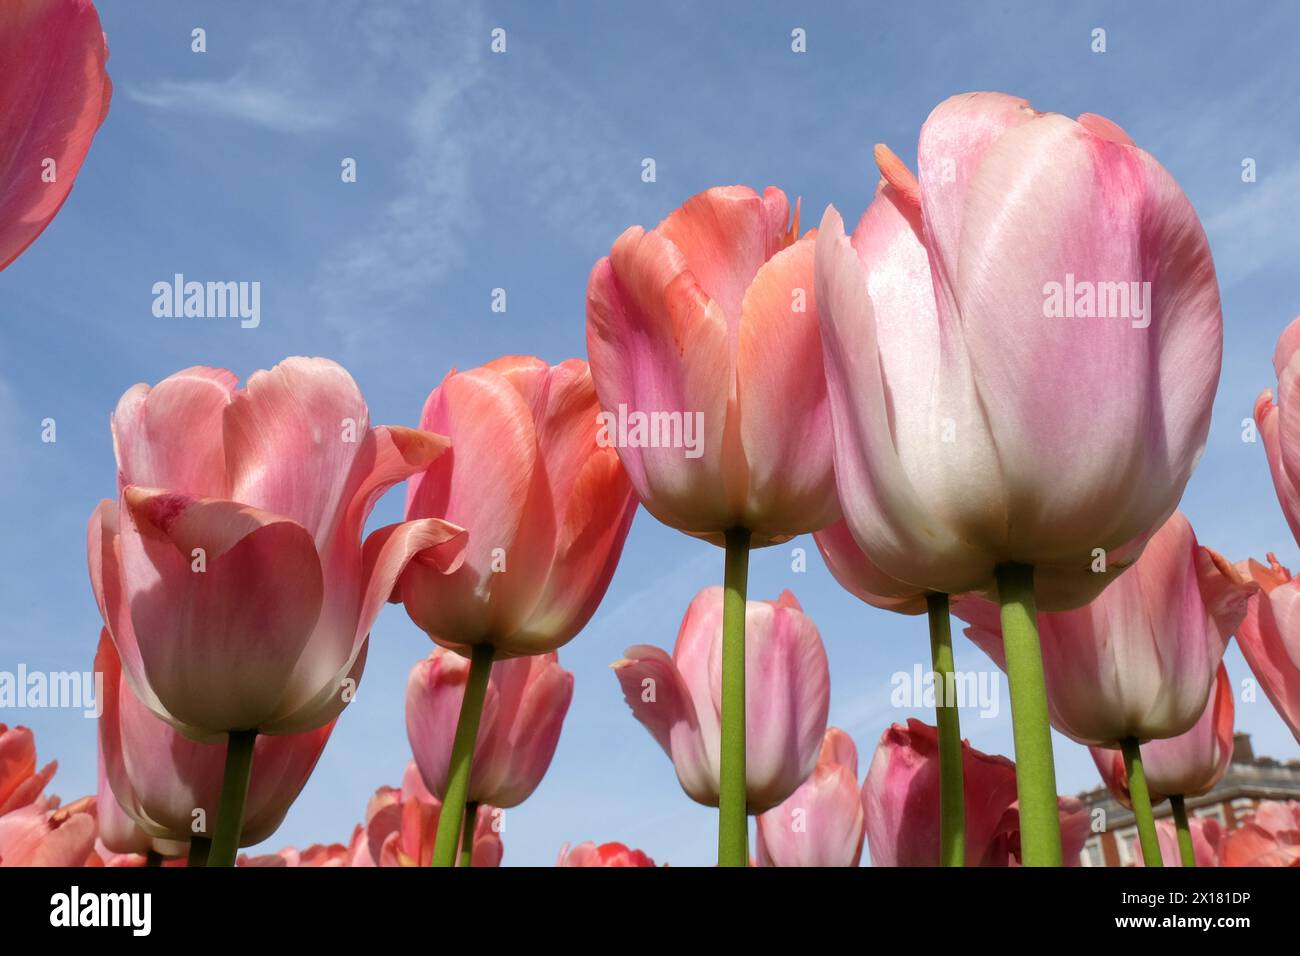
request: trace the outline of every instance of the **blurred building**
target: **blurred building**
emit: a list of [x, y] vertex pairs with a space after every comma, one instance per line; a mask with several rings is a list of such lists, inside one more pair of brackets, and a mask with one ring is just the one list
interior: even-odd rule
[[[1207, 794], [1185, 800], [1188, 817], [1212, 817], [1227, 830], [1236, 829], [1261, 800], [1300, 800], [1300, 761], [1294, 760], [1283, 763], [1268, 757], [1255, 757], [1248, 733], [1237, 733], [1234, 737], [1234, 750], [1230, 766], [1221, 782]], [[1092, 835], [1081, 852], [1081, 866], [1124, 866], [1141, 865], [1134, 814], [1116, 801], [1105, 785], [1078, 795], [1095, 819], [1098, 808], [1104, 812], [1105, 831]], [[1170, 817], [1173, 810], [1166, 799], [1152, 809], [1157, 820]]]

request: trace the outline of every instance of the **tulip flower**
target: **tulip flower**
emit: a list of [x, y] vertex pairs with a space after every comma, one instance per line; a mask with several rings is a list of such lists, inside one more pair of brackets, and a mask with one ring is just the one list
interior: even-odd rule
[[[1140, 741], [1181, 736], [1191, 730], [1205, 712], [1227, 642], [1242, 621], [1254, 586], [1219, 554], [1198, 544], [1192, 528], [1182, 513], [1174, 513], [1153, 536], [1138, 562], [1088, 606], [1077, 610], [1041, 613], [1038, 617], [1051, 723], [1061, 732], [1083, 744], [1122, 749], [1147, 858], [1154, 859], [1158, 850], [1149, 806], [1145, 774], [1135, 779], [1142, 769]], [[971, 623], [966, 634], [1006, 670], [1007, 658], [996, 606], [974, 597], [957, 601], [956, 614]]]
[[611, 842], [598, 845], [591, 841], [587, 841], [571, 848], [567, 843], [562, 846], [556, 863], [556, 867], [655, 867], [654, 861], [642, 851], [632, 849], [621, 843]]
[[[1213, 691], [1202, 715], [1190, 730], [1175, 737], [1151, 740], [1140, 746], [1141, 760], [1152, 803], [1156, 803], [1168, 796], [1172, 805], [1182, 866], [1195, 865], [1193, 841], [1185, 808], [1185, 798], [1199, 796], [1212, 790], [1227, 772], [1233, 753], [1234, 706], [1232, 686], [1225, 666], [1220, 662]], [[1117, 800], [1127, 807], [1133, 807], [1124, 757], [1118, 750], [1091, 746], [1090, 750], [1104, 781]]]
[[[350, 866], [430, 866], [434, 855], [443, 805], [424, 785], [415, 763], [411, 762], [406, 767], [401, 788], [380, 787], [369, 802], [362, 839], [355, 841]], [[496, 823], [499, 811], [484, 805], [469, 829], [473, 836], [469, 846], [461, 842], [460, 866], [495, 867], [500, 865], [503, 847]]]
[[420, 427], [449, 436], [455, 449], [409, 480], [406, 509], [408, 521], [437, 517], [470, 530], [462, 564], [450, 575], [420, 559], [410, 563], [396, 589], [412, 620], [440, 645], [460, 651], [473, 660], [453, 741], [437, 865], [451, 866], [487, 681], [494, 659], [549, 653], [568, 642], [583, 628], [602, 599], [620, 555], [637, 503], [616, 451], [597, 442], [597, 397], [587, 365], [576, 358], [552, 367], [536, 358], [510, 355], [471, 371], [450, 373], [427, 399]]
[[[89, 523], [88, 550], [92, 587], [131, 688], [142, 703], [187, 736], [208, 743], [229, 737], [227, 768], [233, 784], [245, 780], [255, 735], [304, 733], [331, 723], [350, 699], [361, 676], [370, 626], [408, 563], [418, 554], [422, 565], [454, 572], [464, 547], [464, 530], [435, 518], [381, 527], [362, 542], [365, 519], [381, 493], [442, 454], [448, 443], [440, 436], [398, 427], [370, 427], [367, 405], [347, 371], [325, 359], [290, 358], [235, 389], [235, 377], [223, 369], [193, 368], [174, 374], [155, 387], [137, 385], [122, 396], [112, 420], [121, 500], [101, 503]], [[217, 820], [213, 865], [233, 865], [238, 840]], [[235, 827], [241, 814], [233, 810], [223, 816]], [[243, 785], [235, 785], [230, 798], [239, 800]]]
[[[885, 183], [850, 237], [837, 210], [828, 208], [818, 233], [815, 272], [839, 496], [852, 534], [882, 573], [936, 594], [983, 592], [998, 596], [1012, 626], [1009, 674], [1030, 862], [1059, 863], [1054, 774], [1034, 622], [1036, 604], [1053, 611], [1084, 605], [1140, 553], [1146, 540], [1173, 510], [1205, 444], [1222, 352], [1222, 310], [1209, 246], [1193, 208], [1172, 178], [1115, 123], [1088, 113], [1078, 119], [1036, 112], [1023, 100], [993, 92], [955, 96], [936, 107], [922, 128], [918, 150], [919, 179], [886, 147], [876, 149]], [[1061, 388], [1060, 370], [1070, 368], [1070, 388]]]
[[[153, 865], [166, 858], [182, 859], [188, 851], [188, 835], [184, 841], [155, 838], [141, 828], [137, 822], [128, 815], [116, 798], [108, 781], [102, 751], [98, 760], [98, 782], [95, 806], [97, 825], [96, 854], [105, 866], [134, 866]], [[225, 756], [216, 748], [218, 762]]]
[[0, 183], [0, 271], [13, 262], [49, 225], [67, 198], [89, 150], [93, 138], [107, 114], [113, 88], [105, 69], [109, 49], [95, 7], [89, 0], [28, 0], [0, 5], [0, 169], [6, 171]]
[[[748, 601], [746, 607], [746, 669], [753, 678], [747, 698], [746, 805], [749, 813], [760, 814], [785, 801], [815, 769], [825, 729], [829, 704], [829, 675], [826, 655], [817, 629], [788, 590], [775, 601]], [[687, 795], [705, 806], [719, 805], [719, 734], [722, 690], [719, 664], [723, 651], [723, 588], [702, 589], [686, 610], [671, 657], [658, 647], [634, 645], [613, 666], [629, 707], [673, 762], [680, 783]]]
[[857, 774], [857, 750], [851, 738], [842, 730], [832, 727], [826, 731], [818, 761], [810, 776], [782, 803], [757, 817], [757, 861], [759, 866], [805, 867], [855, 867], [859, 865], [864, 835], [864, 817]]
[[770, 186], [761, 196], [745, 186], [718, 187], [692, 197], [650, 232], [637, 225], [626, 230], [590, 274], [587, 298], [587, 341], [593, 376], [604, 413], [604, 436], [617, 448], [640, 500], [660, 522], [726, 547], [724, 582], [728, 592], [723, 684], [719, 863], [734, 866], [748, 865], [745, 811], [745, 658], [743, 625], [749, 549], [824, 528], [839, 517], [813, 280], [813, 234], [799, 238], [797, 204], [792, 224], [786, 194]]
[[1225, 834], [1218, 821], [1211, 818], [1192, 818], [1186, 826], [1166, 819], [1159, 820], [1156, 825], [1162, 860], [1177, 861], [1177, 865], [1183, 867], [1215, 867], [1220, 865], [1220, 856]]
[[0, 816], [33, 802], [39, 798], [45, 786], [56, 772], [58, 762], [52, 761], [38, 771], [34, 738], [30, 729], [21, 726], [10, 728], [0, 722]]
[[92, 855], [96, 836], [95, 802], [93, 797], [86, 797], [66, 806], [60, 806], [58, 797], [41, 797], [0, 817], [0, 867], [58, 866], [68, 867], [85, 865]]
[[[910, 718], [905, 726], [897, 723], [884, 731], [861, 789], [867, 840], [872, 866], [936, 866], [940, 863], [938, 734], [935, 728]], [[1015, 866], [1024, 863], [1015, 764], [1004, 757], [985, 754], [962, 742], [966, 816], [964, 860], [966, 866]], [[1090, 832], [1087, 809], [1074, 798], [1059, 797], [1056, 806], [1068, 864], [1074, 866]]]
[[[502, 809], [518, 806], [534, 791], [551, 763], [573, 692], [573, 675], [560, 666], [556, 652], [500, 661], [492, 668], [477, 738], [467, 796], [467, 807], [485, 803]], [[428, 658], [416, 664], [409, 675], [406, 698], [406, 726], [415, 762], [428, 791], [441, 799], [447, 792], [451, 745], [470, 672], [470, 662], [455, 652], [438, 648]]]
[[1278, 381], [1277, 405], [1273, 403], [1273, 389], [1264, 389], [1257, 398], [1254, 410], [1254, 421], [1263, 440], [1276, 494], [1293, 535], [1300, 541], [1300, 462], [1300, 399], [1297, 395], [1297, 385], [1300, 380], [1300, 361], [1296, 360], [1300, 347], [1300, 317], [1290, 323], [1279, 339], [1273, 357], [1274, 370]]
[[1300, 867], [1300, 801], [1261, 801], [1238, 828], [1227, 832], [1224, 836], [1220, 852], [1221, 866], [1284, 867]]
[[1300, 743], [1300, 619], [1293, 609], [1300, 609], [1300, 578], [1293, 579], [1289, 570], [1278, 563], [1273, 554], [1269, 553], [1267, 567], [1253, 560], [1238, 563], [1238, 571], [1261, 588], [1250, 600], [1245, 618], [1237, 631], [1237, 640], [1251, 670], [1276, 710]]
[[301, 851], [293, 847], [285, 848], [273, 854], [254, 856], [241, 855], [237, 862], [237, 866], [260, 867], [318, 867], [333, 868], [350, 866], [351, 848], [342, 844], [335, 844], [315, 844]]
[[[104, 824], [115, 819], [114, 805], [149, 838], [151, 847], [158, 850], [160, 841], [191, 845], [193, 862], [200, 863], [212, 838], [211, 822], [217, 818], [226, 752], [222, 745], [191, 741], [147, 708], [134, 694], [121, 666], [115, 647], [105, 630], [101, 637], [94, 670], [103, 676], [102, 711], [99, 723], [100, 756], [104, 777], [100, 789], [101, 834], [109, 848], [121, 852], [146, 852], [150, 846], [126, 833], [114, 840], [114, 830]], [[310, 776], [334, 727], [333, 722], [302, 734], [258, 737], [254, 745], [252, 770], [241, 823], [240, 846], [260, 843], [275, 832]]]

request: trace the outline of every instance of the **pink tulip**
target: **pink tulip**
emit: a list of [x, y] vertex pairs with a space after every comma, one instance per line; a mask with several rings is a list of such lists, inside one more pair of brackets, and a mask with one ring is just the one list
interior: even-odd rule
[[408, 562], [418, 554], [422, 568], [453, 572], [464, 547], [463, 530], [438, 520], [411, 521], [378, 529], [362, 544], [364, 521], [381, 493], [442, 454], [448, 443], [439, 436], [400, 427], [370, 427], [367, 405], [347, 371], [326, 359], [290, 358], [236, 390], [234, 375], [222, 369], [194, 368], [174, 374], [155, 387], [136, 385], [123, 396], [112, 418], [121, 500], [102, 503], [90, 521], [88, 544], [91, 584], [133, 690], [148, 707], [194, 739], [215, 740], [228, 729], [287, 735], [328, 725], [349, 701], [362, 672], [369, 628]]
[[571, 848], [567, 843], [561, 848], [556, 867], [655, 867], [654, 861], [642, 851], [632, 849], [621, 843], [615, 842], [604, 843], [598, 846], [592, 841], [587, 841]]
[[[401, 788], [381, 787], [368, 803], [363, 839], [354, 840], [352, 866], [427, 867], [431, 864], [442, 803], [425, 788], [415, 763], [411, 762], [406, 767]], [[472, 867], [499, 867], [503, 854], [503, 847], [496, 822], [500, 811], [481, 804], [477, 812], [472, 852]]]
[[1300, 578], [1293, 579], [1289, 570], [1278, 563], [1270, 552], [1268, 568], [1252, 560], [1237, 565], [1239, 572], [1260, 586], [1260, 590], [1251, 598], [1246, 615], [1237, 632], [1238, 643], [1251, 669], [1266, 695], [1298, 741], [1300, 741]]
[[0, 4], [0, 172], [0, 271], [14, 261], [46, 228], [66, 200], [95, 135], [108, 112], [113, 87], [105, 69], [109, 49], [95, 7], [89, 0], [27, 0]]
[[[555, 652], [496, 662], [491, 671], [475, 749], [467, 800], [506, 809], [520, 805], [536, 788], [551, 763], [572, 696], [574, 676], [560, 666]], [[416, 664], [408, 678], [406, 701], [407, 733], [419, 772], [429, 791], [440, 799], [445, 798], [452, 743], [470, 670], [469, 662], [456, 652], [437, 647], [430, 657]]]
[[[813, 234], [798, 238], [798, 208], [791, 223], [786, 194], [771, 186], [760, 196], [745, 186], [713, 188], [690, 199], [651, 231], [635, 225], [624, 232], [590, 274], [587, 297], [587, 343], [597, 393], [610, 425], [606, 435], [616, 445], [636, 492], [651, 514], [669, 526], [721, 543], [726, 530], [744, 526], [757, 547], [824, 527], [838, 518], [813, 276]], [[681, 423], [677, 436], [655, 424]], [[648, 424], [643, 435], [635, 431], [638, 419]]]
[[[1211, 818], [1193, 817], [1187, 822], [1192, 841], [1196, 867], [1215, 867], [1220, 865], [1220, 852], [1225, 834], [1218, 821]], [[1175, 823], [1167, 818], [1156, 821], [1156, 828], [1163, 866], [1183, 866]], [[1139, 860], [1145, 865], [1145, 858], [1142, 853], [1140, 841], [1134, 841]]]
[[254, 867], [323, 867], [327, 868], [346, 867], [350, 865], [350, 847], [338, 843], [326, 845], [315, 844], [301, 851], [295, 848], [289, 847], [272, 854], [254, 856], [240, 855], [237, 861], [237, 866]]
[[57, 762], [52, 761], [38, 771], [34, 738], [30, 729], [21, 726], [10, 728], [0, 722], [0, 816], [33, 802], [39, 798], [45, 786], [57, 770]]
[[857, 775], [857, 751], [852, 739], [842, 730], [832, 727], [826, 731], [817, 765], [810, 776], [783, 803], [757, 817], [757, 861], [760, 866], [802, 867], [855, 867], [859, 865], [864, 837], [864, 815]]
[[408, 520], [435, 516], [469, 529], [464, 563], [451, 574], [423, 560], [413, 562], [402, 577], [398, 592], [413, 620], [440, 645], [455, 648], [490, 642], [498, 657], [537, 654], [556, 649], [574, 637], [594, 613], [611, 579], [637, 504], [615, 452], [596, 443], [598, 405], [587, 364], [574, 359], [552, 367], [533, 357], [509, 356], [467, 372], [449, 374], [427, 398], [420, 427], [450, 436], [455, 450], [410, 478], [406, 510]]
[[[748, 811], [760, 815], [788, 798], [815, 768], [826, 726], [829, 703], [829, 676], [826, 655], [817, 629], [788, 590], [776, 602], [748, 600], [746, 610], [746, 762]], [[687, 609], [671, 657], [657, 647], [634, 645], [613, 666], [632, 712], [671, 758], [684, 791], [700, 804], [718, 806], [723, 588], [702, 589]]]
[[1225, 835], [1220, 853], [1222, 866], [1300, 867], [1300, 801], [1261, 801], [1238, 828], [1230, 831]]
[[73, 867], [85, 865], [92, 855], [96, 836], [95, 802], [93, 797], [86, 797], [60, 808], [58, 797], [41, 797], [0, 817], [0, 867], [50, 866]]
[[[1187, 733], [1204, 714], [1226, 644], [1244, 617], [1248, 598], [1256, 589], [1216, 552], [1199, 545], [1185, 516], [1175, 512], [1150, 541], [1140, 559], [1091, 604], [1078, 610], [1040, 613], [1038, 619], [1051, 722], [1060, 732], [1085, 745], [1116, 746], [1131, 736], [1142, 742]], [[972, 624], [965, 633], [1004, 668], [998, 607], [974, 597], [955, 602], [955, 614]]]
[[[1225, 667], [1220, 663], [1212, 692], [1204, 712], [1190, 730], [1175, 737], [1151, 740], [1141, 745], [1142, 764], [1153, 804], [1167, 796], [1198, 796], [1212, 790], [1226, 773], [1232, 759], [1234, 716], [1233, 689]], [[1104, 781], [1114, 796], [1125, 806], [1131, 808], [1127, 774], [1122, 753], [1117, 749], [1091, 747], [1090, 750]]]
[[[861, 791], [872, 866], [939, 866], [940, 859], [939, 799], [940, 793], [937, 729], [912, 718], [905, 725], [895, 724], [883, 733]], [[962, 741], [965, 804], [966, 865], [971, 866], [1020, 866], [1019, 814], [1014, 763], [1004, 757], [984, 754]], [[1064, 860], [1074, 866], [1090, 833], [1086, 808], [1074, 798], [1060, 797], [1058, 801]]]
[[860, 600], [875, 607], [910, 615], [925, 613], [927, 609], [926, 591], [890, 577], [882, 572], [861, 549], [844, 518], [814, 534], [813, 538], [831, 574], [840, 585]]
[[[159, 839], [188, 843], [192, 835], [211, 834], [216, 822], [226, 754], [225, 743], [201, 743], [188, 739], [148, 709], [133, 693], [118, 658], [116, 649], [105, 630], [100, 642], [94, 669], [104, 677], [102, 711], [99, 723], [100, 753], [107, 790], [101, 781], [101, 833], [110, 849], [127, 852], [142, 852], [150, 847], [112, 825], [117, 819], [113, 804], [157, 845]], [[255, 743], [252, 770], [244, 811], [240, 845], [248, 846], [268, 838], [279, 826], [308, 779], [334, 727], [333, 722], [303, 734], [258, 737]]]
[[1265, 388], [1256, 400], [1254, 418], [1264, 443], [1275, 490], [1285, 516], [1294, 536], [1300, 542], [1300, 462], [1300, 399], [1297, 395], [1297, 385], [1300, 381], [1300, 360], [1296, 360], [1300, 347], [1300, 317], [1285, 329], [1276, 346], [1272, 362], [1278, 381], [1277, 405], [1273, 404], [1273, 391]]
[[[991, 92], [949, 98], [935, 109], [920, 131], [918, 180], [890, 151], [878, 148], [883, 186], [849, 238], [839, 213], [829, 207], [818, 232], [815, 270], [840, 500], [854, 537], [883, 573], [913, 585], [951, 594], [995, 589], [994, 568], [1009, 561], [1033, 565], [1040, 610], [1079, 607], [1101, 591], [1171, 513], [1205, 445], [1222, 351], [1221, 308], [1209, 246], [1192, 206], [1166, 171], [1112, 122], [1088, 113], [1076, 120], [1035, 111], [1023, 100]], [[1105, 549], [1109, 574], [1092, 573], [1095, 549]], [[1106, 317], [1086, 318], [1088, 301]]]

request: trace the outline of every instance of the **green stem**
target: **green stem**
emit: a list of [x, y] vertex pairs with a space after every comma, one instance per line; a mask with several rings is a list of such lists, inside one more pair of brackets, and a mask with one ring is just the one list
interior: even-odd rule
[[149, 849], [146, 854], [146, 858], [145, 867], [158, 867], [162, 866], [164, 859], [162, 854], [153, 849]]
[[251, 773], [254, 746], [257, 734], [255, 730], [229, 732], [223, 779], [217, 816], [207, 862], [207, 867], [229, 867], [235, 864], [242, 827], [244, 807]]
[[1181, 863], [1184, 868], [1195, 868], [1197, 863], [1183, 795], [1175, 795], [1170, 797], [1171, 804], [1176, 825]]
[[995, 569], [1001, 607], [1003, 642], [1011, 703], [1023, 865], [1029, 866], [1061, 866], [1062, 854], [1054, 765], [1044, 673], [1038, 631], [1033, 583], [1033, 567], [1010, 562]]
[[468, 801], [465, 806], [465, 820], [463, 825], [458, 866], [463, 867], [472, 867], [472, 858], [474, 842], [476, 821], [479, 805], [477, 801]]
[[726, 532], [721, 689], [721, 722], [718, 866], [743, 867], [748, 865], [748, 833], [745, 713], [746, 676], [745, 627], [750, 531], [738, 528]]
[[955, 696], [955, 672], [948, 594], [928, 594], [927, 599], [931, 651], [936, 697], [936, 715], [940, 761], [940, 800], [941, 866], [964, 867], [965, 835], [963, 762], [959, 713]]
[[187, 859], [187, 867], [202, 867], [206, 866], [210, 851], [211, 841], [208, 837], [193, 836], [190, 841]]
[[475, 644], [472, 651], [470, 673], [466, 684], [451, 754], [446, 795], [443, 801], [435, 840], [432, 865], [436, 867], [453, 867], [456, 859], [463, 815], [466, 802], [479, 726], [495, 649], [489, 644]]
[[1149, 867], [1162, 867], [1163, 863], [1147, 784], [1141, 758], [1139, 742], [1136, 737], [1129, 737], [1120, 742], [1124, 759], [1130, 796], [1136, 820], [1141, 848], [1145, 865]]

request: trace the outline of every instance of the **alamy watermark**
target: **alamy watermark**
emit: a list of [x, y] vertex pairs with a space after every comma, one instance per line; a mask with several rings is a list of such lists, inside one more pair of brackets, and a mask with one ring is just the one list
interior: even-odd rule
[[1043, 316], [1049, 318], [1117, 318], [1132, 320], [1132, 328], [1145, 329], [1151, 324], [1152, 314], [1151, 282], [1147, 281], [1104, 281], [1076, 280], [1074, 273], [1066, 273], [1064, 282], [1049, 281], [1043, 285]]
[[943, 681], [939, 681], [935, 672], [924, 668], [918, 662], [911, 672], [897, 671], [891, 677], [891, 705], [898, 708], [932, 708], [940, 706], [955, 706], [959, 708], [978, 708], [980, 718], [996, 718], [1000, 711], [1000, 672], [995, 670], [974, 672], [954, 671]]
[[620, 403], [616, 412], [602, 411], [595, 417], [598, 425], [597, 444], [601, 447], [646, 448], [684, 448], [685, 458], [696, 459], [703, 455], [704, 427], [704, 413], [700, 411], [691, 412], [673, 411], [628, 411], [627, 405]]
[[102, 712], [103, 686], [103, 674], [99, 672], [58, 671], [52, 672], [28, 671], [25, 665], [20, 664], [16, 672], [0, 671], [0, 710], [34, 708], [47, 709], [82, 709], [86, 718], [98, 718]]
[[160, 318], [239, 318], [241, 327], [246, 329], [257, 328], [260, 324], [260, 281], [186, 281], [183, 274], [177, 272], [171, 282], [163, 281], [155, 282], [152, 287], [154, 298], [152, 309], [153, 315]]

